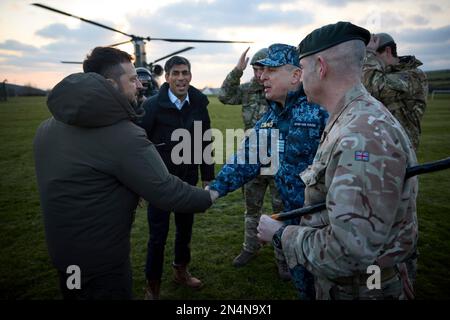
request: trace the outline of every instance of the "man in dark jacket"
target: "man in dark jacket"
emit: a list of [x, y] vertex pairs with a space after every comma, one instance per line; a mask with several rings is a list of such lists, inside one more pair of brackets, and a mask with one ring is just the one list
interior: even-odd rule
[[[210, 120], [207, 108], [209, 102], [206, 96], [189, 84], [192, 78], [189, 60], [179, 56], [174, 56], [167, 61], [164, 68], [166, 81], [160, 89], [158, 95], [151, 97], [144, 103], [145, 115], [140, 125], [146, 130], [148, 137], [155, 145], [170, 172], [192, 185], [196, 185], [198, 181], [198, 171], [200, 166], [202, 183], [204, 188], [214, 177], [214, 165], [211, 160], [208, 164], [203, 159], [203, 154], [206, 147], [210, 142], [204, 142], [202, 138], [204, 134], [210, 127]], [[163, 270], [164, 250], [169, 228], [170, 211], [151, 202], [148, 207], [148, 219], [150, 235], [146, 268], [146, 276], [148, 284], [145, 295], [147, 299], [159, 299], [160, 284]], [[190, 274], [187, 269], [191, 256], [189, 247], [192, 234], [193, 214], [181, 214], [175, 209], [176, 234], [175, 239], [175, 257], [173, 263], [175, 282], [193, 288], [198, 288], [202, 285], [201, 281]], [[182, 142], [176, 141], [180, 136], [185, 138]], [[181, 154], [176, 146], [182, 144]]]
[[59, 273], [61, 290], [65, 299], [130, 299], [132, 295], [132, 282], [130, 260], [130, 232], [136, 207], [140, 195], [154, 205], [165, 209], [189, 212], [200, 212], [206, 210], [214, 200], [208, 192], [191, 186], [169, 173], [153, 145], [147, 138], [144, 130], [135, 124], [141, 113], [135, 108], [137, 91], [141, 86], [131, 61], [131, 56], [117, 49], [96, 47], [83, 63], [84, 73], [72, 74], [57, 84], [48, 97], [48, 107], [53, 116], [41, 124], [37, 131], [34, 142], [34, 154], [37, 179], [44, 219], [47, 244], [52, 261]]

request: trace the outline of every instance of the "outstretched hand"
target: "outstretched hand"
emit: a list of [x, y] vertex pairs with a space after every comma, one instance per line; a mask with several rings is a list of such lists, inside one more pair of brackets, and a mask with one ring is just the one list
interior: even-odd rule
[[211, 201], [213, 204], [216, 201], [219, 196], [219, 195], [218, 191], [214, 190], [211, 190], [209, 185], [210, 184], [206, 185], [204, 189], [210, 193]]
[[249, 52], [250, 47], [248, 47], [242, 54], [239, 59], [238, 64], [237, 62], [236, 68], [242, 71], [246, 68], [250, 58], [246, 57], [248, 50]]

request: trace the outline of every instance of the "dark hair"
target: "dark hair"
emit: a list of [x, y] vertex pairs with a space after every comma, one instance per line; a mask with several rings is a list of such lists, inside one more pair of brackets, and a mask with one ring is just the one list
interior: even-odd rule
[[393, 57], [397, 57], [397, 48], [396, 43], [391, 41], [387, 43], [382, 46], [379, 47], [376, 51], [379, 53], [383, 53], [387, 47], [389, 47], [391, 48], [391, 52], [393, 56]]
[[132, 56], [125, 52], [115, 48], [109, 47], [97, 47], [92, 50], [91, 55], [87, 55], [86, 59], [83, 62], [83, 70], [85, 73], [90, 72], [94, 72], [99, 74], [106, 78], [118, 79], [124, 72], [120, 65], [121, 63], [132, 62]]
[[185, 58], [180, 56], [174, 56], [167, 60], [167, 61], [164, 66], [164, 70], [166, 73], [170, 73], [170, 71], [173, 67], [175, 65], [187, 65], [188, 67], [189, 72], [191, 68], [190, 62]]

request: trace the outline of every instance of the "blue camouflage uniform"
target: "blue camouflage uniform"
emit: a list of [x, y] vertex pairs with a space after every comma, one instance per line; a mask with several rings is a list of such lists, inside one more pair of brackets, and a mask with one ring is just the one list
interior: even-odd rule
[[[276, 148], [267, 142], [267, 156], [271, 158], [273, 149], [279, 152], [279, 167], [275, 174], [275, 181], [286, 211], [302, 207], [304, 203], [304, 190], [305, 186], [298, 175], [312, 163], [328, 118], [328, 113], [318, 105], [309, 103], [301, 86], [297, 91], [288, 93], [284, 108], [273, 101], [269, 101], [269, 110], [256, 124], [253, 133], [258, 139], [252, 139], [247, 136], [238, 152], [224, 165], [214, 181], [210, 185], [210, 189], [218, 191], [221, 197], [237, 189], [260, 174], [265, 159], [259, 157], [260, 153], [258, 149], [263, 143], [259, 139], [261, 130], [267, 135], [266, 141], [270, 141], [273, 128], [278, 130], [278, 139]], [[298, 66], [298, 56], [294, 47], [280, 44], [275, 44], [269, 47], [268, 57], [257, 62], [270, 67], [277, 67], [287, 64]], [[295, 285], [299, 291], [300, 299], [314, 299], [314, 285], [313, 276], [300, 265], [290, 270]], [[256, 163], [250, 161], [252, 152], [257, 152]], [[289, 221], [291, 225], [299, 221]]]
[[[279, 168], [275, 176], [276, 185], [282, 199], [286, 211], [302, 207], [304, 202], [304, 184], [298, 175], [311, 164], [319, 144], [320, 138], [328, 117], [327, 112], [318, 105], [308, 103], [302, 87], [296, 92], [289, 92], [284, 109], [274, 102], [270, 102], [268, 112], [255, 124], [254, 132], [258, 138], [260, 130], [267, 130], [268, 138], [272, 129], [279, 129]], [[233, 156], [233, 160], [223, 166], [216, 178], [211, 184], [210, 188], [219, 192], [221, 197], [239, 188], [244, 184], [259, 175], [262, 165], [260, 161], [255, 164], [247, 163], [241, 164], [237, 161], [245, 155], [247, 159], [250, 150], [256, 150], [247, 137], [241, 150]], [[272, 147], [269, 143], [268, 156], [271, 157]]]

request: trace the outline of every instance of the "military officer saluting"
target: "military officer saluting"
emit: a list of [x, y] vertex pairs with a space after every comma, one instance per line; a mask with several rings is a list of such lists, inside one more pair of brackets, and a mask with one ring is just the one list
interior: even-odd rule
[[[298, 264], [305, 266], [315, 277], [316, 299], [397, 299], [402, 297], [402, 282], [396, 267], [411, 255], [417, 242], [418, 233], [416, 212], [417, 178], [404, 179], [406, 167], [417, 164], [415, 153], [405, 130], [383, 104], [371, 96], [361, 83], [362, 69], [366, 46], [371, 36], [367, 30], [347, 22], [339, 22], [314, 30], [298, 46], [304, 89], [309, 101], [322, 105], [331, 114], [313, 162], [300, 176], [305, 184], [305, 206], [326, 201], [326, 209], [318, 213], [303, 217], [299, 225], [285, 226], [267, 216], [263, 216], [258, 227], [260, 239], [270, 241], [282, 248], [291, 269]], [[370, 265], [381, 271], [379, 286], [367, 286], [367, 280], [372, 274], [366, 273]]]

